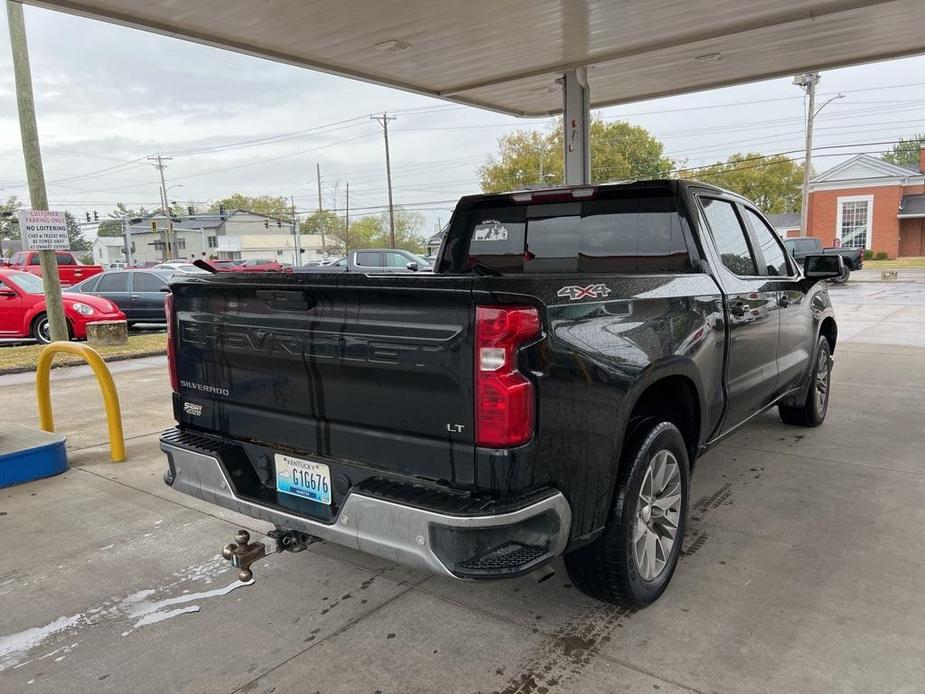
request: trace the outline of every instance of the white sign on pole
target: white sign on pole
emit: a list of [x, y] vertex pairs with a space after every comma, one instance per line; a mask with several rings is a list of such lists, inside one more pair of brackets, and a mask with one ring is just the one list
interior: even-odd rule
[[20, 210], [18, 216], [21, 236], [24, 250], [70, 250], [69, 242], [64, 212], [39, 210]]

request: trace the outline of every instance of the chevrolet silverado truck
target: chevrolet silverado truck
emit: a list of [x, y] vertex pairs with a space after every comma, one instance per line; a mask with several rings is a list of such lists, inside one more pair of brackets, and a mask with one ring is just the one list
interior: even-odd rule
[[801, 264], [807, 255], [840, 255], [844, 262], [844, 269], [842, 275], [831, 280], [834, 284], [841, 284], [847, 281], [852, 270], [861, 270], [863, 266], [863, 252], [860, 248], [840, 247], [834, 247], [824, 248], [820, 239], [813, 237], [797, 238], [785, 239], [783, 243], [796, 261]]
[[[842, 273], [839, 256], [809, 256], [798, 266], [753, 203], [729, 192], [689, 181], [642, 182], [463, 197], [456, 207], [433, 275], [301, 273], [175, 277], [169, 303], [169, 362], [176, 426], [160, 438], [169, 463], [164, 479], [173, 489], [275, 525], [279, 537], [315, 537], [458, 579], [482, 580], [538, 573], [560, 554], [575, 586], [599, 600], [641, 607], [655, 600], [669, 584], [683, 543], [694, 460], [751, 419], [775, 405], [785, 424], [815, 427], [826, 417], [837, 328], [824, 280]], [[226, 559], [250, 547], [246, 533], [226, 548]]]
[[[85, 265], [81, 263], [73, 252], [65, 250], [59, 250], [55, 252], [58, 268], [59, 279], [62, 287], [69, 287], [103, 271], [103, 267], [98, 265]], [[31, 273], [38, 276], [42, 275], [38, 251], [27, 250], [14, 253], [6, 266], [8, 269]]]

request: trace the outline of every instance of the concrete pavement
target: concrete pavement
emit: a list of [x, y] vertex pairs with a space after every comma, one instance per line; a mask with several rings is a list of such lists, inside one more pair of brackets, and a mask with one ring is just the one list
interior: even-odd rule
[[[318, 543], [301, 554], [272, 555], [256, 567], [254, 585], [239, 584], [218, 553], [239, 526], [261, 533], [268, 527], [171, 491], [160, 480], [165, 465], [156, 445], [157, 433], [171, 423], [164, 362], [121, 367], [115, 375], [126, 415], [129, 463], [107, 464], [104, 422], [93, 380], [66, 369], [52, 374], [58, 429], [68, 434], [73, 469], [64, 475], [0, 491], [0, 692], [530, 692], [609, 692], [922, 691], [925, 674], [925, 621], [923, 615], [925, 520], [925, 444], [924, 291], [912, 284], [848, 285], [831, 289], [841, 323], [831, 405], [826, 425], [810, 430], [787, 427], [769, 412], [699, 461], [693, 480], [691, 523], [682, 561], [667, 594], [651, 608], [635, 612], [602, 605], [579, 595], [562, 571], [541, 585], [529, 578], [495, 583], [461, 583], [417, 572], [340, 547]], [[0, 379], [0, 408], [18, 421], [36, 420], [31, 384]]]

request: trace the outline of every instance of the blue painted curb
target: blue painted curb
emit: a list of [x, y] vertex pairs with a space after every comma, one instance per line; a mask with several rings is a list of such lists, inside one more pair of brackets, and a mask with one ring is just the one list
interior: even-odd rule
[[4, 424], [0, 434], [0, 488], [6, 487], [62, 473], [68, 469], [65, 441], [65, 437], [59, 434], [47, 432], [17, 424]]

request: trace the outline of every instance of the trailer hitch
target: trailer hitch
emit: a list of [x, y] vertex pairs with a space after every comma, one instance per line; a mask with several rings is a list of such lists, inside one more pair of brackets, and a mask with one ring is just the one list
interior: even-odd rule
[[298, 531], [277, 528], [267, 534], [267, 541], [250, 542], [250, 533], [242, 528], [235, 533], [235, 542], [227, 544], [222, 550], [222, 556], [238, 569], [238, 577], [240, 581], [247, 582], [253, 579], [253, 572], [250, 567], [256, 562], [270, 554], [285, 551], [298, 552], [303, 550], [309, 545], [321, 539]]

